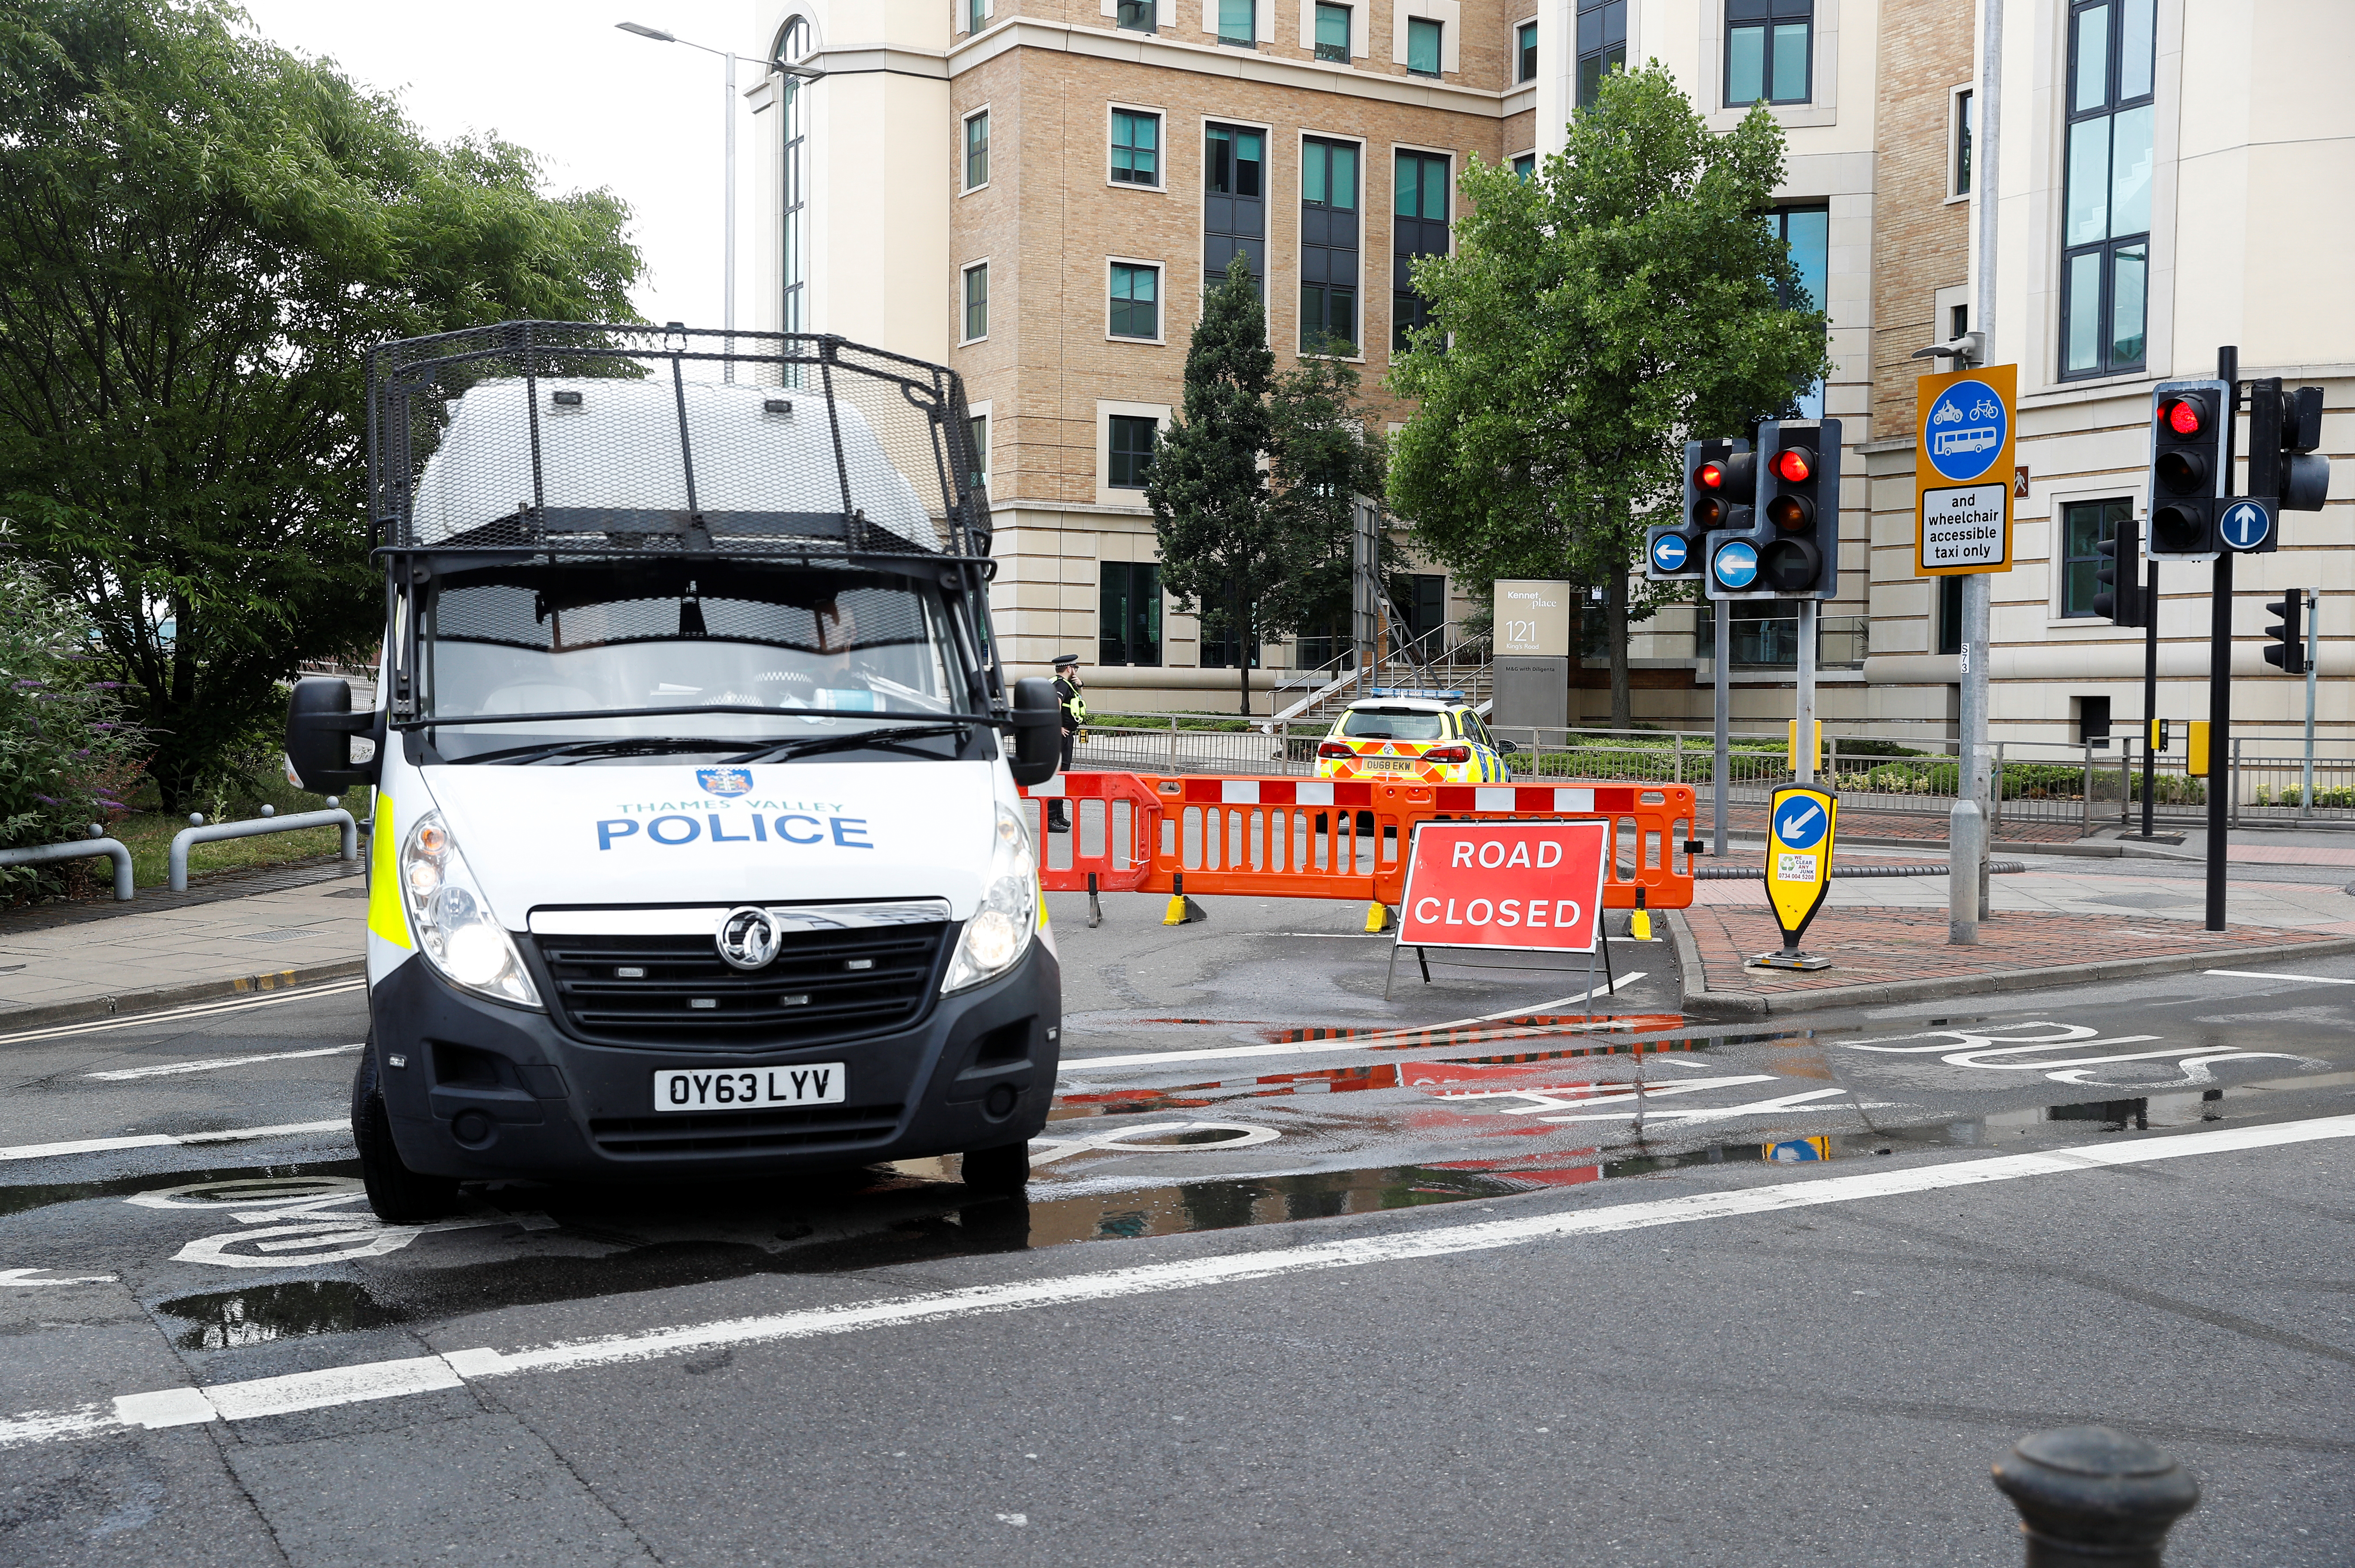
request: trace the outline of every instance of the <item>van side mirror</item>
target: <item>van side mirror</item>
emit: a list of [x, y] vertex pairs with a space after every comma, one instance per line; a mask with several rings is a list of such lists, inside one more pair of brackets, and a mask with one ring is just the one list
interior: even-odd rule
[[[314, 677], [297, 680], [291, 697], [286, 738], [286, 757], [304, 788], [316, 794], [338, 793], [361, 784], [373, 784], [380, 774], [380, 765], [374, 734], [377, 716], [372, 712], [352, 713], [350, 684], [342, 678]], [[352, 760], [354, 736], [369, 736], [370, 754], [360, 763]]]
[[1042, 677], [1027, 677], [1016, 682], [1013, 705], [1014, 747], [1008, 765], [1017, 784], [1030, 788], [1051, 780], [1059, 771], [1060, 760], [1060, 705], [1052, 681]]

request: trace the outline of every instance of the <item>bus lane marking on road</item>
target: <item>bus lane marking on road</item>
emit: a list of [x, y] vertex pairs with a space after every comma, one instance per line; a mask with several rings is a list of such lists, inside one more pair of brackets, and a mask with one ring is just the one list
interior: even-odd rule
[[[1089, 1151], [1143, 1154], [1223, 1152], [1271, 1142], [1282, 1136], [1277, 1129], [1255, 1125], [1207, 1122], [1178, 1122], [1130, 1126], [1070, 1138], [1033, 1137], [1029, 1163], [1032, 1168]], [[1224, 1131], [1237, 1136], [1210, 1142], [1159, 1144], [1141, 1144], [1134, 1140]]]
[[340, 1131], [348, 1135], [351, 1125], [347, 1117], [314, 1122], [171, 1135], [155, 1134], [74, 1140], [47, 1144], [0, 1147], [0, 1160], [32, 1159], [123, 1150], [232, 1142]]
[[218, 1233], [189, 1242], [172, 1256], [174, 1261], [240, 1268], [282, 1268], [380, 1256], [403, 1249], [425, 1233], [513, 1224], [527, 1230], [553, 1229], [557, 1222], [543, 1214], [485, 1210], [421, 1225], [389, 1225], [348, 1207], [366, 1200], [364, 1183], [352, 1178], [317, 1176], [211, 1180], [153, 1189], [124, 1199], [129, 1205], [155, 1210], [225, 1213], [239, 1224], [256, 1228]]
[[[2095, 1027], [2034, 1019], [2001, 1027], [2008, 1031], [2045, 1030], [2043, 1034], [1948, 1029], [1864, 1040], [1831, 1041], [1848, 1048], [1882, 1054], [1914, 1055], [1934, 1054], [1945, 1065], [1994, 1072], [2036, 1072], [2055, 1083], [2098, 1086], [2097, 1070], [2123, 1063], [2166, 1061], [2184, 1075], [2168, 1084], [2137, 1084], [2134, 1087], [2179, 1087], [2214, 1082], [2208, 1067], [2218, 1062], [2282, 1059], [2320, 1067], [2315, 1059], [2282, 1052], [2262, 1052], [2202, 1044], [2130, 1051], [2111, 1049], [2160, 1040], [2165, 1037], [2147, 1033], [2103, 1038]], [[2104, 1054], [2051, 1055], [2057, 1051], [2100, 1051]]]
[[718, 1347], [779, 1343], [1088, 1302], [1100, 1302], [1307, 1273], [1496, 1250], [1537, 1243], [2105, 1169], [2164, 1160], [2244, 1152], [2355, 1137], [2355, 1115], [2184, 1134], [2168, 1134], [2019, 1155], [1987, 1156], [1846, 1176], [1825, 1175], [1504, 1220], [1414, 1229], [1078, 1274], [920, 1293], [783, 1313], [568, 1340], [509, 1350], [480, 1346], [432, 1356], [129, 1394], [62, 1410], [31, 1411], [0, 1418], [0, 1449], [225, 1420], [236, 1421], [457, 1387], [475, 1380], [646, 1362]]
[[262, 1053], [170, 1063], [138, 1068], [93, 1072], [81, 1074], [86, 1079], [105, 1082], [122, 1082], [198, 1072], [262, 1062], [300, 1060], [347, 1054], [363, 1051], [363, 1043], [291, 1051]]
[[49, 1274], [50, 1270], [43, 1268], [0, 1268], [0, 1285], [17, 1286], [66, 1285], [88, 1284], [115, 1283], [117, 1275], [75, 1275], [49, 1278], [37, 1278], [33, 1276]]

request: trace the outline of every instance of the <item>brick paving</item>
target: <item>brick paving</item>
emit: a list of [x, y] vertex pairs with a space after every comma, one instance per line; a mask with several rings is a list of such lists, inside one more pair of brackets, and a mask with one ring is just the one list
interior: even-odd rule
[[1783, 945], [1771, 914], [1754, 902], [1745, 905], [1699, 905], [1683, 912], [1700, 955], [1708, 990], [1732, 994], [1776, 994], [1921, 978], [2008, 974], [2128, 958], [2211, 952], [2227, 960], [2234, 948], [2330, 941], [2340, 932], [2241, 924], [2211, 933], [2196, 923], [2147, 915], [2004, 912], [1980, 924], [1977, 947], [1950, 946], [1947, 911], [1895, 907], [1826, 907], [1811, 923], [1801, 944], [1804, 951], [1833, 960], [1830, 967], [1803, 974], [1745, 969], [1744, 959]]

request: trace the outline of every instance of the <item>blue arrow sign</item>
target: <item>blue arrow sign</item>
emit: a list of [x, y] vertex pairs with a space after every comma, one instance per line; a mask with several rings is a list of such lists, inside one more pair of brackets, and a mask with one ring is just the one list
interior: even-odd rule
[[1977, 479], [1994, 464], [2005, 443], [2008, 418], [2001, 398], [1987, 383], [1969, 379], [1949, 385], [1934, 400], [1923, 441], [1931, 464], [1946, 480], [1961, 483]]
[[2266, 508], [2252, 501], [2243, 500], [2233, 503], [2225, 509], [2219, 521], [2219, 530], [2227, 544], [2236, 550], [2248, 550], [2262, 545], [2271, 531], [2272, 520]]
[[1753, 586], [1758, 576], [1758, 556], [1754, 546], [1744, 540], [1736, 539], [1726, 542], [1718, 549], [1712, 560], [1712, 572], [1721, 585], [1731, 590], [1743, 590]]
[[1803, 797], [1787, 801], [1775, 816], [1774, 824], [1775, 836], [1782, 845], [1793, 849], [1807, 849], [1821, 841], [1829, 825], [1829, 819], [1821, 804], [1815, 800]]
[[1656, 569], [1662, 571], [1677, 571], [1683, 569], [1689, 558], [1688, 541], [1679, 534], [1669, 533], [1661, 535], [1654, 540], [1652, 547], [1652, 560]]

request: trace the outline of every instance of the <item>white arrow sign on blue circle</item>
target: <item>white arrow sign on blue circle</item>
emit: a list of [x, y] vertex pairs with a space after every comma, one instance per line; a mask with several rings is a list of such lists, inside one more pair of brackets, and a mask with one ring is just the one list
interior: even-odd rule
[[1656, 569], [1664, 571], [1676, 571], [1683, 569], [1689, 558], [1689, 548], [1686, 540], [1680, 534], [1668, 533], [1656, 538], [1652, 547], [1652, 558]]
[[2235, 549], [2247, 550], [2262, 544], [2270, 532], [2271, 519], [2265, 508], [2253, 502], [2243, 500], [2233, 504], [2225, 510], [2219, 521], [2219, 530], [2227, 543]]
[[1721, 585], [1733, 590], [1748, 589], [1758, 576], [1758, 556], [1755, 548], [1748, 540], [1730, 540], [1719, 548], [1712, 560], [1712, 571]]
[[1785, 802], [1774, 820], [1774, 831], [1779, 842], [1792, 849], [1804, 850], [1821, 841], [1829, 825], [1829, 819], [1819, 802], [1803, 797]]

